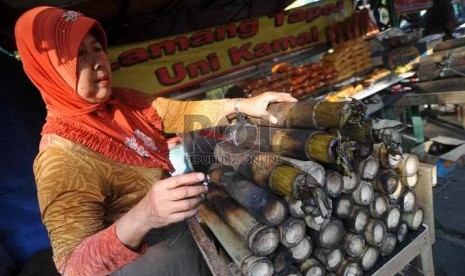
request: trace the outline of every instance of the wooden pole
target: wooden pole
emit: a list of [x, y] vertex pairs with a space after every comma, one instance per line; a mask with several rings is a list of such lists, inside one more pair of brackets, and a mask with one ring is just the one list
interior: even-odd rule
[[410, 213], [402, 213], [402, 221], [406, 223], [409, 228], [414, 230], [418, 230], [422, 223], [424, 214], [423, 209], [420, 207], [418, 207]]
[[352, 198], [354, 202], [360, 205], [367, 206], [373, 201], [374, 194], [374, 190], [373, 185], [369, 182], [361, 179], [360, 184], [354, 192], [352, 192]]
[[379, 254], [382, 256], [387, 256], [392, 253], [393, 249], [394, 250], [397, 243], [397, 237], [395, 234], [391, 233], [387, 233], [385, 238], [380, 247], [379, 248]]
[[283, 223], [278, 226], [280, 236], [280, 240], [283, 245], [289, 248], [295, 246], [302, 240], [305, 235], [306, 229], [306, 225], [304, 220], [292, 217], [288, 217]]
[[386, 212], [388, 208], [389, 202], [387, 196], [384, 195], [380, 193], [374, 193], [374, 198], [372, 202], [369, 206], [370, 215], [375, 218], [382, 218]]
[[377, 175], [380, 167], [378, 159], [372, 156], [369, 156], [361, 161], [358, 166], [358, 172], [360, 176], [360, 178], [366, 180], [370, 180], [374, 179]]
[[284, 221], [288, 214], [287, 204], [280, 198], [272, 192], [254, 184], [223, 165], [219, 164], [214, 164], [210, 166], [208, 177], [209, 175], [211, 182], [221, 187], [235, 200], [251, 214], [263, 223], [269, 226], [276, 226], [280, 224]]
[[379, 250], [375, 247], [374, 246], [366, 245], [362, 254], [362, 255], [360, 263], [361, 265], [363, 270], [366, 271], [370, 270], [376, 263], [378, 259], [379, 255]]
[[350, 214], [351, 213], [353, 204], [354, 204], [352, 199], [351, 196], [347, 195], [341, 195], [339, 198], [335, 199], [334, 204], [334, 215], [342, 219], [347, 218]]
[[299, 264], [298, 263], [298, 267], [301, 272], [303, 276], [324, 276], [325, 274], [325, 270], [324, 266], [316, 259], [314, 258], [310, 258]]
[[300, 263], [309, 258], [311, 254], [313, 249], [313, 245], [312, 241], [309, 236], [304, 236], [304, 237], [296, 246], [292, 247], [289, 248], [292, 254], [292, 257], [293, 263]]
[[338, 172], [333, 170], [327, 170], [326, 173], [326, 178], [323, 191], [324, 190], [327, 195], [331, 198], [335, 198], [339, 197], [342, 192], [343, 188], [343, 179], [342, 175]]
[[369, 213], [368, 209], [364, 206], [362, 206], [354, 204], [352, 208], [352, 210], [349, 216], [348, 217], [343, 219], [344, 224], [346, 225], [347, 229], [353, 232], [358, 234], [363, 233], [367, 225], [369, 218]]
[[342, 275], [359, 276], [363, 275], [363, 270], [359, 263], [349, 259], [344, 259], [344, 260], [337, 270], [336, 273], [338, 275]]
[[364, 232], [363, 236], [366, 242], [367, 243], [373, 246], [380, 247], [385, 238], [387, 231], [385, 223], [381, 220], [370, 218], [368, 222], [367, 226]]
[[254, 256], [245, 243], [215, 212], [212, 208], [203, 203], [200, 207], [199, 215], [203, 222], [205, 222], [217, 239], [234, 262], [240, 269], [242, 275], [267, 275], [271, 276], [273, 273], [273, 266], [269, 258]]
[[310, 230], [308, 231], [312, 239], [316, 246], [323, 248], [333, 248], [339, 245], [344, 235], [345, 231], [342, 221], [336, 218], [332, 218], [324, 222], [320, 230], [316, 231], [317, 230]]
[[344, 235], [343, 240], [343, 244], [346, 255], [347, 255], [352, 258], [356, 258], [360, 257], [363, 252], [365, 245], [365, 241], [362, 236], [349, 231]]
[[401, 217], [401, 213], [400, 208], [397, 204], [391, 204], [388, 206], [388, 210], [386, 212], [385, 223], [388, 230], [389, 231], [395, 231], [399, 225]]
[[360, 183], [360, 179], [361, 181], [359, 174], [355, 172], [351, 172], [348, 174], [343, 175], [343, 188], [342, 192], [345, 193], [351, 193], [356, 189], [357, 189]]
[[316, 247], [313, 252], [313, 256], [323, 264], [328, 271], [336, 271], [336, 269], [340, 266], [342, 262], [344, 257], [344, 253], [342, 249], [340, 248], [335, 248], [331, 249], [321, 248]]
[[211, 189], [207, 194], [207, 198], [230, 226], [231, 226], [242, 239], [246, 241], [253, 254], [257, 256], [265, 256], [272, 253], [276, 249], [279, 244], [279, 233], [277, 229], [273, 227], [268, 227], [260, 223], [236, 202], [225, 193], [225, 192], [218, 189]]

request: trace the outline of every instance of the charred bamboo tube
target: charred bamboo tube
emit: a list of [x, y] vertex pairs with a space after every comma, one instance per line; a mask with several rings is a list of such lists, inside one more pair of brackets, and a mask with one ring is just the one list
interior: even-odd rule
[[406, 223], [401, 223], [398, 228], [396, 232], [397, 240], [400, 244], [401, 243], [406, 239], [408, 232], [408, 227]]
[[357, 189], [360, 183], [360, 177], [357, 172], [352, 172], [346, 175], [343, 175], [343, 193], [351, 193], [356, 189]]
[[386, 195], [390, 195], [394, 193], [398, 188], [400, 184], [399, 176], [398, 175], [395, 171], [391, 170], [381, 170], [378, 176], [374, 182], [374, 187], [377, 191], [382, 193]]
[[289, 248], [286, 247], [282, 245], [280, 245], [269, 257], [273, 264], [274, 268], [274, 274], [279, 274], [284, 273], [287, 267], [292, 264], [292, 253]]
[[422, 208], [420, 207], [418, 207], [410, 213], [402, 213], [402, 221], [406, 223], [409, 228], [414, 230], [418, 230], [423, 221], [423, 219], [424, 213]]
[[319, 247], [315, 248], [313, 253], [314, 257], [322, 263], [328, 271], [334, 271], [340, 266], [342, 262], [344, 257], [344, 253], [342, 249], [340, 248], [327, 249], [323, 248], [317, 248]]
[[364, 232], [363, 236], [366, 242], [367, 243], [373, 246], [379, 247], [381, 245], [385, 238], [387, 232], [385, 223], [381, 220], [370, 218], [366, 228]]
[[388, 208], [389, 203], [388, 198], [384, 195], [380, 193], [374, 193], [374, 198], [372, 202], [369, 206], [370, 215], [375, 218], [382, 218], [386, 212]]
[[271, 276], [273, 273], [273, 266], [271, 262], [268, 258], [255, 256], [253, 255], [245, 243], [215, 212], [213, 209], [206, 204], [201, 204], [200, 207], [199, 215], [203, 222], [205, 222], [220, 243], [236, 265], [240, 268], [242, 275], [267, 275]]
[[262, 153], [258, 151], [239, 147], [232, 144], [225, 140], [224, 142], [218, 143], [215, 148], [214, 153], [216, 160], [222, 164], [233, 168], [233, 170], [251, 180], [257, 185], [261, 186], [268, 189], [269, 178], [272, 170], [279, 162], [280, 156], [272, 153]]
[[352, 210], [349, 216], [343, 220], [348, 230], [358, 234], [363, 233], [367, 225], [370, 215], [369, 217], [369, 212], [367, 208], [363, 206], [361, 206], [354, 204], [352, 208]]
[[401, 217], [401, 213], [400, 208], [397, 204], [390, 204], [386, 213], [385, 221], [388, 231], [395, 231], [396, 229], [399, 225]]
[[320, 164], [312, 161], [304, 161], [291, 158], [283, 156], [279, 156], [279, 161], [283, 163], [286, 163], [295, 167], [310, 175], [322, 186], [324, 185], [326, 174], [324, 167]]
[[338, 217], [342, 219], [347, 218], [350, 214], [352, 210], [353, 202], [351, 196], [347, 195], [341, 195], [339, 198], [335, 199], [334, 204], [334, 214]]
[[295, 197], [285, 197], [285, 198], [288, 203], [289, 214], [294, 217], [299, 218], [304, 218], [305, 216], [305, 214], [302, 208], [302, 201], [294, 198]]
[[288, 217], [283, 223], [278, 226], [280, 236], [280, 240], [283, 245], [287, 247], [291, 247], [295, 246], [303, 239], [305, 235], [306, 229], [305, 220], [299, 219], [292, 217]]
[[378, 259], [379, 255], [379, 250], [375, 247], [367, 245], [366, 245], [362, 254], [362, 257], [360, 263], [364, 271], [370, 270], [376, 263]]
[[277, 118], [277, 124], [279, 127], [292, 128], [296, 127], [301, 128], [318, 129], [325, 128], [340, 128], [347, 124], [357, 124], [362, 121], [367, 107], [361, 102], [356, 100], [348, 102], [332, 102], [320, 101], [289, 103], [273, 103], [268, 106], [268, 112]]
[[361, 179], [360, 184], [354, 192], [352, 192], [352, 198], [354, 202], [360, 205], [367, 206], [373, 201], [374, 193], [374, 189], [371, 183], [367, 181]]
[[293, 263], [300, 263], [309, 258], [312, 252], [313, 248], [312, 240], [307, 236], [305, 236], [296, 246], [292, 247], [289, 248], [292, 254], [292, 257]]
[[275, 251], [279, 244], [279, 231], [275, 228], [268, 227], [260, 223], [236, 202], [225, 193], [225, 192], [218, 189], [213, 189], [207, 194], [207, 198], [230, 226], [232, 227], [241, 238], [247, 242], [249, 248], [255, 256], [265, 256]]
[[363, 159], [369, 156], [373, 153], [373, 142], [374, 142], [372, 134], [372, 127], [371, 122], [367, 124], [368, 121], [366, 121], [361, 124], [353, 125], [347, 125], [343, 127], [338, 129], [337, 132], [339, 132], [341, 136], [345, 137], [348, 139], [356, 141], [359, 146], [359, 148], [357, 152], [360, 159]]
[[299, 264], [298, 263], [298, 267], [301, 272], [303, 276], [324, 276], [326, 271], [324, 267], [317, 259], [313, 258], [310, 258]]
[[360, 178], [366, 180], [370, 180], [374, 179], [377, 175], [379, 170], [379, 160], [373, 156], [369, 156], [361, 161], [358, 166], [358, 172], [360, 176]]
[[410, 176], [401, 175], [400, 178], [401, 184], [408, 188], [411, 189], [415, 188], [418, 182], [418, 174], [416, 173]]
[[365, 246], [365, 241], [362, 236], [351, 232], [346, 232], [346, 233], [343, 238], [343, 244], [345, 252], [349, 257], [356, 258], [360, 257], [363, 252], [363, 250]]
[[404, 188], [404, 186], [400, 184], [400, 181], [394, 193], [388, 195], [389, 201], [396, 204], [398, 203], [403, 193], [406, 188]]
[[335, 198], [339, 197], [342, 192], [343, 186], [343, 179], [342, 175], [338, 172], [333, 170], [328, 170], [326, 173], [326, 178], [324, 186], [324, 190], [327, 195], [331, 198]]
[[219, 164], [214, 164], [210, 166], [209, 175], [208, 175], [211, 181], [221, 187], [235, 200], [253, 216], [263, 223], [269, 226], [276, 226], [284, 221], [288, 214], [287, 204], [280, 198], [272, 192], [254, 184], [228, 168], [226, 166]]
[[311, 237], [315, 245], [321, 248], [333, 248], [340, 244], [345, 232], [343, 224], [341, 220], [334, 218], [332, 218], [324, 223], [319, 231], [309, 231]]
[[345, 259], [339, 267], [336, 272], [337, 275], [350, 276], [359, 276], [363, 275], [363, 270], [359, 263], [356, 262], [352, 260], [346, 259]]
[[272, 275], [277, 276], [301, 276], [301, 273], [298, 268], [291, 264], [290, 264], [280, 273], [275, 273]]
[[379, 161], [382, 168], [389, 169], [394, 169], [398, 167], [400, 163], [402, 158], [400, 154], [392, 155], [390, 154], [386, 147], [383, 143], [378, 143], [380, 144], [374, 144], [373, 155], [374, 157], [378, 158]]
[[324, 223], [330, 219], [326, 219], [321, 216], [317, 216], [315, 217], [310, 215], [306, 215], [304, 219], [307, 226], [307, 227], [316, 231], [320, 231]]
[[400, 175], [412, 176], [418, 172], [419, 162], [418, 157], [412, 154], [403, 154], [402, 157], [400, 164], [397, 169], [398, 170]]
[[382, 256], [386, 256], [392, 253], [393, 249], [394, 250], [397, 243], [397, 237], [395, 234], [391, 233], [387, 233], [385, 238], [380, 247], [379, 248], [379, 254]]
[[405, 189], [399, 200], [399, 204], [401, 208], [401, 211], [406, 213], [411, 212], [414, 210], [416, 202], [416, 197], [412, 190]]

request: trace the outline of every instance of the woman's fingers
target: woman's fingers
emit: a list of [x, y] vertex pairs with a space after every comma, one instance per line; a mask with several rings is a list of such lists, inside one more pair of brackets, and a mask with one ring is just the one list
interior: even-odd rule
[[166, 185], [167, 190], [168, 189], [175, 189], [175, 188], [183, 186], [196, 184], [201, 181], [204, 180], [205, 176], [203, 173], [188, 173], [186, 174], [174, 176], [171, 177], [160, 181], [159, 185]]
[[170, 191], [172, 201], [173, 200], [179, 200], [187, 198], [196, 197], [207, 192], [208, 191], [208, 187], [204, 185], [192, 185], [194, 186], [189, 186], [177, 187], [177, 188]]
[[179, 222], [192, 217], [196, 215], [199, 211], [199, 207], [196, 207], [196, 208], [186, 211], [179, 212], [172, 214], [171, 218], [172, 222], [170, 223], [174, 223]]
[[197, 208], [200, 203], [202, 200], [202, 199], [199, 195], [198, 197], [194, 197], [176, 201], [171, 204], [173, 204], [171, 207], [171, 215], [175, 214], [175, 213], [188, 211], [193, 209]]

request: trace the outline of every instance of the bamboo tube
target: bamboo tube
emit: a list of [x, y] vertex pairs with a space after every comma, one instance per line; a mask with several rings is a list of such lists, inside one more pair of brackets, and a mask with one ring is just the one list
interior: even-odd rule
[[360, 101], [355, 101], [337, 102], [316, 101], [292, 103], [273, 103], [268, 106], [268, 112], [277, 118], [277, 126], [281, 127], [290, 128], [296, 127], [301, 128], [318, 129], [325, 128], [340, 128], [347, 124], [353, 125], [362, 122], [367, 107]]
[[223, 165], [219, 164], [214, 164], [210, 166], [208, 175], [211, 181], [221, 187], [235, 200], [251, 214], [261, 222], [269, 226], [276, 226], [284, 221], [288, 214], [287, 204], [280, 198], [272, 192], [252, 183]]
[[267, 275], [271, 276], [273, 273], [273, 266], [271, 262], [268, 258], [255, 256], [250, 251], [244, 241], [242, 241], [232, 229], [216, 214], [212, 208], [203, 203], [200, 207], [199, 215], [203, 222], [205, 222], [212, 232], [236, 265], [240, 268], [242, 275], [247, 275], [251, 276], [260, 275]]
[[285, 197], [285, 198], [288, 203], [289, 214], [294, 217], [299, 218], [303, 218], [305, 217], [305, 213], [304, 212], [302, 209], [302, 201], [294, 198], [295, 197]]
[[365, 246], [365, 241], [362, 236], [351, 232], [346, 232], [346, 233], [343, 238], [343, 244], [345, 253], [350, 257], [355, 258], [356, 258], [360, 257], [363, 252], [363, 250]]
[[342, 262], [344, 257], [344, 253], [342, 249], [340, 248], [334, 248], [332, 249], [318, 248], [319, 247], [315, 248], [313, 253], [314, 257], [322, 263], [328, 271], [334, 271], [340, 266]]
[[400, 177], [401, 184], [405, 186], [404, 187], [411, 189], [414, 189], [418, 182], [418, 174], [416, 173], [410, 176], [402, 175]]
[[403, 154], [402, 157], [400, 164], [397, 169], [400, 175], [412, 176], [418, 172], [419, 162], [418, 157], [412, 154]]
[[334, 204], [334, 214], [341, 219], [346, 218], [349, 216], [352, 210], [353, 202], [351, 196], [347, 195], [341, 195], [339, 198], [335, 199]]
[[331, 198], [335, 198], [339, 197], [342, 191], [343, 187], [343, 179], [342, 175], [338, 172], [333, 170], [327, 170], [326, 173], [326, 179], [324, 185], [324, 189], [323, 189], [327, 195]]
[[401, 243], [406, 239], [408, 232], [408, 227], [406, 223], [402, 222], [399, 226], [396, 232], [397, 240], [400, 244]]
[[373, 147], [373, 156], [376, 157], [379, 161], [382, 168], [389, 169], [394, 169], [398, 167], [400, 163], [402, 158], [400, 154], [391, 155], [386, 148], [384, 144], [380, 143], [378, 144], [374, 144]]
[[356, 189], [357, 189], [360, 183], [360, 176], [355, 172], [350, 172], [349, 174], [345, 175], [343, 175], [343, 188], [342, 192], [345, 193], [351, 193]]
[[386, 212], [385, 223], [388, 230], [389, 231], [395, 231], [398, 226], [399, 226], [401, 215], [400, 207], [396, 204], [391, 204], [388, 206], [388, 210]]
[[423, 209], [420, 207], [418, 207], [410, 213], [402, 213], [402, 221], [406, 223], [409, 228], [414, 230], [418, 230], [422, 223], [424, 214]]
[[362, 267], [358, 263], [348, 259], [345, 259], [336, 271], [337, 276], [338, 275], [347, 276], [359, 276], [363, 275], [363, 271]]
[[310, 258], [299, 264], [298, 265], [299, 270], [301, 271], [303, 276], [324, 276], [325, 274], [325, 270], [324, 266], [316, 259], [314, 258]]
[[369, 218], [369, 212], [367, 208], [366, 207], [354, 204], [352, 208], [352, 210], [349, 216], [343, 220], [348, 230], [358, 234], [363, 232], [365, 229], [367, 225]]
[[292, 257], [293, 263], [300, 263], [309, 258], [311, 254], [313, 249], [313, 245], [312, 241], [309, 236], [304, 236], [304, 237], [296, 246], [292, 247], [289, 248], [292, 254]]
[[282, 245], [280, 245], [269, 257], [273, 264], [274, 268], [274, 273], [276, 274], [280, 274], [284, 272], [288, 266], [292, 264], [292, 253], [289, 248], [286, 247]]
[[403, 193], [406, 188], [404, 188], [404, 186], [399, 183], [394, 193], [388, 195], [389, 201], [396, 204], [398, 203]]
[[275, 273], [272, 275], [277, 276], [300, 276], [302, 275], [298, 268], [297, 268], [293, 265], [289, 264], [281, 273]]
[[364, 232], [363, 236], [366, 242], [367, 243], [373, 246], [379, 247], [381, 245], [385, 238], [387, 232], [385, 223], [381, 220], [372, 218], [370, 218], [368, 222], [367, 226]]
[[207, 194], [207, 198], [221, 215], [225, 220], [248, 245], [253, 254], [257, 256], [265, 256], [273, 252], [279, 244], [279, 233], [277, 229], [268, 227], [260, 223], [236, 202], [225, 193], [225, 192], [218, 189], [211, 189]]
[[360, 205], [367, 206], [373, 201], [374, 193], [374, 189], [371, 183], [367, 181], [361, 179], [360, 184], [354, 192], [352, 192], [352, 198], [354, 202]]
[[283, 163], [286, 163], [295, 167], [310, 175], [322, 186], [324, 185], [326, 174], [324, 167], [320, 164], [312, 161], [304, 161], [291, 158], [283, 156], [279, 156], [279, 161]]
[[384, 146], [385, 144], [386, 149], [390, 154], [394, 155], [398, 154], [402, 152], [401, 145], [402, 136], [400, 134], [398, 129], [393, 128], [389, 128], [387, 129], [374, 129], [372, 132], [375, 143], [379, 143], [382, 142]]
[[399, 200], [399, 204], [402, 212], [407, 212], [405, 213], [411, 212], [414, 210], [416, 203], [416, 197], [413, 191], [406, 189], [405, 190]]
[[379, 170], [379, 160], [373, 156], [369, 156], [361, 161], [358, 166], [358, 172], [360, 176], [360, 178], [366, 180], [370, 180], [374, 179], [377, 175]]
[[280, 240], [283, 245], [287, 247], [291, 247], [295, 246], [302, 240], [305, 235], [306, 226], [304, 220], [292, 217], [288, 217], [283, 223], [278, 226], [280, 236]]
[[306, 215], [304, 219], [306, 224], [309, 228], [314, 230], [317, 231], [321, 230], [322, 226], [325, 222], [329, 220], [330, 219], [326, 219], [321, 216], [317, 216], [315, 217], [310, 215]]
[[326, 220], [319, 231], [312, 230], [314, 231], [308, 231], [315, 245], [321, 248], [333, 248], [340, 244], [345, 232], [343, 224], [341, 220], [334, 218], [329, 219], [331, 220]]
[[388, 208], [389, 203], [388, 198], [384, 195], [380, 193], [374, 193], [374, 198], [372, 202], [369, 206], [370, 215], [375, 218], [382, 218], [386, 212]]
[[397, 243], [397, 237], [395, 234], [391, 233], [387, 233], [385, 238], [380, 247], [379, 248], [379, 254], [382, 256], [386, 256], [392, 253], [393, 249], [394, 250]]
[[372, 246], [366, 245], [364, 249], [364, 251], [361, 256], [362, 256], [361, 259], [360, 263], [364, 271], [370, 270], [376, 263], [378, 259], [379, 255], [379, 252], [377, 248]]
[[398, 174], [395, 171], [391, 170], [381, 170], [379, 173], [378, 177], [376, 179], [373, 183], [374, 189], [386, 195], [389, 195], [394, 193], [398, 188], [400, 185], [399, 181], [400, 182]]

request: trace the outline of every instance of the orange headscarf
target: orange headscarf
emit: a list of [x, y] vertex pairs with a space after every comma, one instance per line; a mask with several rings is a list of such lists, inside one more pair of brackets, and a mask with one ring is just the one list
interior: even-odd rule
[[106, 52], [106, 35], [98, 22], [77, 12], [64, 10], [52, 7], [37, 7], [26, 12], [18, 20], [15, 27], [16, 42], [25, 72], [41, 93], [47, 108], [47, 119], [41, 134], [55, 134], [79, 143], [109, 158], [124, 163], [149, 167], [158, 167], [172, 171], [172, 166], [168, 158], [167, 143], [162, 131], [162, 123], [151, 104], [152, 98], [145, 94], [132, 90], [120, 88], [112, 88], [112, 96], [107, 102], [97, 104], [87, 102], [76, 93], [77, 79], [77, 55], [80, 45], [87, 34], [91, 32], [102, 45]]

